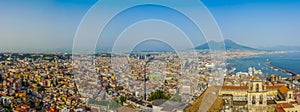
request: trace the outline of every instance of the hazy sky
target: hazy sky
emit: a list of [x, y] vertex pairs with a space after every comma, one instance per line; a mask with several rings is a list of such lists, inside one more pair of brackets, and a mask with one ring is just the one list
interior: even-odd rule
[[[95, 0], [1, 0], [0, 3], [0, 49], [16, 49], [20, 48], [24, 49], [29, 48], [71, 48], [76, 30], [81, 20], [90, 7], [98, 1]], [[210, 11], [217, 21], [225, 39], [231, 39], [238, 43], [258, 48], [264, 46], [289, 45], [299, 45], [300, 39], [300, 0], [217, 0], [202, 0], [202, 1]], [[167, 11], [167, 9], [159, 8], [154, 10], [148, 7], [151, 11], [144, 15], [143, 18], [147, 18], [149, 16], [160, 17], [159, 15]], [[193, 44], [197, 45], [205, 42], [202, 37], [196, 37], [190, 36], [191, 40], [195, 40], [192, 38], [200, 38], [193, 42]], [[103, 39], [102, 43], [108, 43], [105, 41], [113, 41], [116, 37], [109, 37], [110, 33], [107, 33], [108, 37]], [[123, 14], [122, 21], [130, 20], [133, 15], [127, 14]], [[188, 21], [180, 24], [188, 29], [192, 29], [193, 27]], [[112, 23], [112, 26], [117, 25], [120, 20], [115, 19], [116, 23]], [[136, 11], [135, 13], [142, 13], [144, 11]], [[175, 14], [174, 17], [183, 18]], [[191, 8], [191, 10], [198, 8]], [[185, 2], [189, 1], [181, 0]]]

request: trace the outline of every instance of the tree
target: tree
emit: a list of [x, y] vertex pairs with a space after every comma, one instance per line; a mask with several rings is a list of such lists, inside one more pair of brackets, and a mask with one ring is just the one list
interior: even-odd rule
[[152, 101], [158, 99], [166, 99], [167, 100], [171, 98], [171, 95], [170, 94], [166, 94], [164, 91], [160, 90], [156, 90], [155, 92], [151, 93], [151, 94], [148, 99], [150, 101]]
[[121, 104], [122, 106], [125, 101], [126, 103], [127, 98], [125, 96], [121, 96], [120, 99]]

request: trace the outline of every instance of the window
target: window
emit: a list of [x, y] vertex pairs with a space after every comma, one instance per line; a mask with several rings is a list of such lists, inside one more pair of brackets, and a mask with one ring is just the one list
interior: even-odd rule
[[256, 104], [255, 99], [256, 99], [255, 96], [252, 96], [252, 104]]
[[259, 103], [262, 104], [263, 102], [263, 95], [260, 95], [260, 98]]
[[259, 84], [256, 84], [256, 92], [260, 91], [259, 90]]

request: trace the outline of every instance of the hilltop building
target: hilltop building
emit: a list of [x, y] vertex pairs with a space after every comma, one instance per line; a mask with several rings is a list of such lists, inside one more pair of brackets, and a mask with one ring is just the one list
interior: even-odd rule
[[256, 77], [251, 81], [250, 85], [244, 86], [222, 86], [220, 93], [219, 91], [219, 96], [221, 96], [224, 102], [223, 109], [221, 109], [225, 112], [238, 111], [247, 111], [251, 112], [264, 111], [274, 112], [275, 109], [277, 105], [284, 104], [292, 104], [290, 105], [289, 106], [289, 110], [293, 110], [294, 112], [298, 111], [299, 112], [300, 110], [300, 105], [299, 105], [293, 102], [297, 101], [294, 99], [292, 90], [286, 85], [282, 85], [270, 86], [264, 84], [264, 81]]

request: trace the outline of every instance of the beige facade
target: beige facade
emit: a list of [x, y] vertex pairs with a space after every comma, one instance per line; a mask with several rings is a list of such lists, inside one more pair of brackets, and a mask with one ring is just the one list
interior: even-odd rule
[[[219, 92], [219, 96], [222, 96], [223, 100], [226, 101], [223, 108], [223, 111], [246, 111], [253, 112], [264, 111], [268, 111], [272, 112], [275, 110], [276, 104], [276, 100], [279, 100], [278, 99], [287, 101], [288, 100], [293, 100], [292, 91], [288, 91], [288, 89], [285, 85], [279, 86], [266, 86], [262, 80], [258, 79], [255, 79], [251, 81], [250, 85], [246, 86], [222, 86], [222, 90]], [[228, 103], [230, 99], [231, 98], [227, 97], [231, 95], [232, 96], [231, 101], [232, 99], [232, 103]]]

